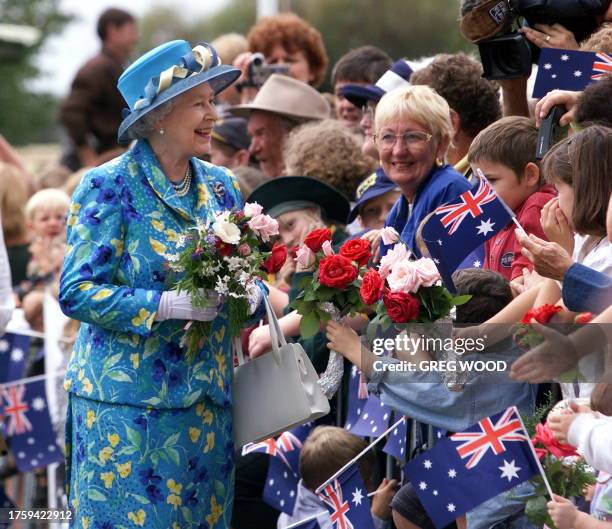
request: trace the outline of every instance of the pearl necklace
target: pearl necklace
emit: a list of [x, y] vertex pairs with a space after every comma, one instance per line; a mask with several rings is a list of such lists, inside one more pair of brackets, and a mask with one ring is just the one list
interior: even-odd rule
[[184, 197], [189, 192], [191, 184], [192, 176], [191, 164], [189, 163], [186, 171], [185, 176], [179, 183], [171, 182], [173, 188], [175, 192], [178, 197]]

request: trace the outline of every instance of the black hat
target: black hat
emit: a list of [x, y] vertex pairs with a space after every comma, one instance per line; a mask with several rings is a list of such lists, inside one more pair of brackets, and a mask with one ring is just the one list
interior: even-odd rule
[[236, 117], [230, 117], [218, 120], [214, 126], [212, 133], [212, 138], [237, 150], [248, 149], [251, 142], [247, 132], [247, 119]]
[[248, 198], [246, 202], [256, 202], [262, 206], [265, 213], [273, 217], [292, 211], [313, 207], [319, 207], [324, 217], [329, 220], [344, 224], [350, 209], [349, 201], [343, 194], [333, 187], [315, 178], [300, 176], [288, 176], [276, 178], [264, 183], [254, 190]]

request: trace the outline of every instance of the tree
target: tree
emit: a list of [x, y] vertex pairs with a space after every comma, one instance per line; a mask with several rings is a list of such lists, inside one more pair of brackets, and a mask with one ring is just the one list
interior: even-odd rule
[[33, 64], [32, 60], [35, 54], [43, 47], [46, 40], [51, 34], [58, 32], [71, 19], [59, 10], [59, 0], [0, 0], [0, 9], [3, 23], [34, 26], [40, 30], [41, 36], [39, 42], [28, 48], [24, 48], [16, 55], [11, 55], [11, 60], [3, 60], [0, 64], [0, 79], [2, 79], [2, 88], [0, 92], [0, 132], [13, 144], [17, 145], [35, 142], [50, 141], [56, 118], [57, 100], [49, 94], [40, 94], [30, 91], [26, 83], [37, 76], [40, 72]]

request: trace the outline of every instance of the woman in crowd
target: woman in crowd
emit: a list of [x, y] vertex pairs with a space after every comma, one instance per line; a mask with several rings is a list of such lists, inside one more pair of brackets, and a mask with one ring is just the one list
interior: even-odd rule
[[300, 17], [292, 13], [284, 13], [279, 15], [262, 18], [251, 28], [247, 36], [250, 52], [264, 54], [267, 63], [288, 67], [288, 74], [292, 77], [307, 83], [316, 88], [320, 86], [324, 79], [328, 62], [328, 58], [320, 32]]
[[[417, 256], [416, 232], [420, 222], [437, 207], [455, 198], [470, 188], [468, 181], [445, 161], [453, 132], [448, 104], [428, 86], [420, 85], [395, 90], [384, 95], [378, 104], [375, 115], [375, 142], [379, 152], [381, 165], [386, 175], [400, 188], [402, 195], [389, 214], [387, 225], [395, 228], [400, 233], [400, 237]], [[384, 244], [380, 247], [382, 256], [388, 249]]]
[[[218, 116], [213, 103], [214, 96], [237, 79], [239, 70], [221, 65], [214, 48], [204, 43], [193, 48], [185, 41], [171, 41], [152, 50], [131, 65], [120, 78], [118, 87], [131, 110], [119, 128], [119, 141], [137, 140], [133, 147], [117, 159], [91, 170], [83, 179], [73, 195], [67, 235], [68, 250], [61, 279], [59, 300], [65, 314], [82, 322], [64, 384], [70, 393], [67, 426], [67, 480], [75, 528], [132, 526], [165, 528], [229, 527], [233, 494], [234, 445], [232, 440], [230, 335], [226, 332], [227, 314], [216, 292], [202, 293], [209, 300], [204, 308], [194, 308], [190, 295], [170, 290], [175, 279], [167, 273], [168, 256], [179, 251], [180, 235], [195, 225], [195, 217], [211, 219], [214, 214], [243, 204], [234, 176], [228, 171], [197, 159], [209, 152], [212, 127]], [[186, 321], [213, 321], [212, 335], [194, 359], [187, 359], [180, 343]], [[149, 91], [152, 78], [157, 88]]]

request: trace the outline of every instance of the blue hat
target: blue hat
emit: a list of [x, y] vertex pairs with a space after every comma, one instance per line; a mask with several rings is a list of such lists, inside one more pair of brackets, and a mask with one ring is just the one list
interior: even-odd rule
[[364, 107], [370, 101], [378, 102], [382, 97], [386, 93], [395, 89], [403, 87], [410, 86], [409, 80], [413, 71], [409, 64], [406, 60], [399, 60], [391, 65], [391, 66], [377, 81], [375, 85], [362, 85], [348, 84], [341, 88], [340, 93], [354, 105], [359, 108]]
[[222, 65], [215, 49], [209, 43], [201, 42], [192, 49], [189, 43], [183, 40], [176, 40], [161, 45], [148, 52], [131, 64], [119, 78], [117, 87], [130, 108], [124, 110], [124, 119], [120, 125], [118, 133], [118, 143], [127, 143], [130, 139], [129, 129], [141, 118], [167, 101], [203, 83], [208, 82], [216, 95], [240, 77], [240, 70], [226, 65]]
[[347, 220], [347, 224], [353, 222], [359, 213], [361, 208], [366, 202], [390, 191], [394, 191], [399, 190], [398, 186], [388, 178], [382, 168], [378, 168], [377, 170], [361, 182], [356, 191], [356, 201], [349, 214]]

